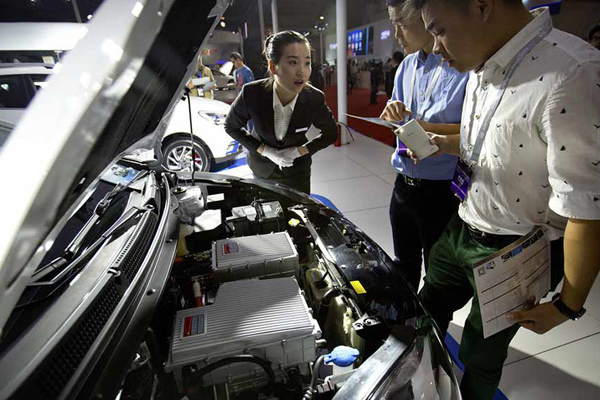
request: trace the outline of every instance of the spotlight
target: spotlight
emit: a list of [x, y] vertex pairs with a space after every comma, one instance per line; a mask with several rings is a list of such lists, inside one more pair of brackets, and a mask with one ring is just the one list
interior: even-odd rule
[[92, 15], [90, 13], [87, 17], [87, 20], [91, 20], [92, 19]]
[[324, 20], [325, 18], [322, 14], [319, 18], [320, 20]]
[[226, 27], [226, 23], [223, 21], [221, 21], [220, 24], [221, 27], [225, 28]]

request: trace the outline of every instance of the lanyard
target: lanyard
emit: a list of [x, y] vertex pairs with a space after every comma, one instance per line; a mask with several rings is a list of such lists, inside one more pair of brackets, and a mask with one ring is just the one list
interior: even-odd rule
[[[429, 103], [433, 91], [442, 71], [442, 66], [443, 60], [441, 60], [437, 67], [431, 80], [427, 88], [424, 99], [417, 107], [417, 114], [412, 118], [417, 119], [421, 119], [424, 111], [425, 106]], [[412, 106], [414, 91], [414, 87], [416, 78], [416, 74], [418, 65], [418, 59], [417, 57], [412, 75], [408, 92], [408, 96], [406, 102], [407, 109], [412, 110]]]
[[[510, 80], [521, 63], [529, 52], [549, 34], [552, 28], [551, 20], [548, 19], [540, 32], [524, 47], [517, 54], [512, 60], [508, 70], [495, 98], [483, 120], [478, 132], [478, 135], [470, 157], [470, 163], [475, 164], [478, 162], [486, 135], [492, 119], [501, 101]], [[463, 131], [465, 127], [461, 126], [461, 143], [463, 138], [468, 138]], [[465, 159], [468, 150], [463, 147], [462, 151]]]

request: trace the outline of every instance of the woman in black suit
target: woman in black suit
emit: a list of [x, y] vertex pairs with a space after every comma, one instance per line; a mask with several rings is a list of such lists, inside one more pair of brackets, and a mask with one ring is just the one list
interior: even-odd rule
[[[268, 62], [269, 78], [246, 84], [234, 102], [226, 119], [225, 126], [226, 132], [248, 149], [248, 163], [255, 177], [285, 184], [295, 189], [310, 194], [311, 155], [320, 150], [334, 143], [337, 137], [337, 126], [333, 116], [325, 102], [324, 93], [309, 84], [309, 79], [311, 72], [311, 50], [308, 40], [302, 35], [294, 31], [284, 31], [271, 36], [266, 40], [264, 52]], [[251, 135], [244, 128], [251, 119], [253, 128]]]

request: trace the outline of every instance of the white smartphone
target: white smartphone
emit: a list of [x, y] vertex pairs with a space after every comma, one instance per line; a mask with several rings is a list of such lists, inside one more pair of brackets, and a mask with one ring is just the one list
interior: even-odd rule
[[415, 155], [420, 160], [424, 159], [439, 150], [438, 146], [430, 143], [429, 139], [430, 139], [426, 132], [416, 120], [411, 120], [397, 130], [400, 139]]

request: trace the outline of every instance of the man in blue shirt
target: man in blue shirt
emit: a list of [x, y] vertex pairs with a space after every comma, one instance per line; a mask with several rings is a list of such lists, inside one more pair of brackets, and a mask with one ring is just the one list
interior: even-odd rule
[[234, 52], [230, 55], [230, 59], [233, 64], [235, 68], [234, 73], [234, 79], [237, 85], [238, 90], [241, 90], [242, 86], [254, 80], [254, 78], [252, 70], [244, 64], [243, 59], [240, 53]]
[[[420, 14], [415, 8], [412, 0], [386, 0], [391, 21], [395, 28], [395, 36], [408, 55], [402, 62], [396, 73], [392, 97], [381, 115], [382, 119], [390, 121], [403, 121], [416, 118], [426, 131], [443, 135], [459, 133], [462, 108], [468, 74], [461, 74], [444, 63], [441, 56], [432, 54], [434, 39], [426, 30]], [[426, 270], [430, 250], [445, 228], [452, 215], [457, 211], [458, 203], [450, 188], [458, 157], [447, 155], [426, 158], [416, 165], [406, 154], [406, 146], [397, 139], [397, 147], [392, 157], [392, 164], [397, 174], [390, 206], [390, 214], [396, 263], [416, 290], [420, 280], [423, 250]]]

